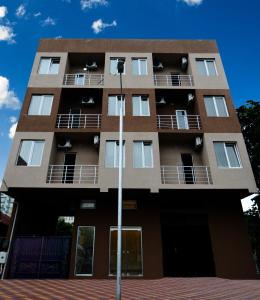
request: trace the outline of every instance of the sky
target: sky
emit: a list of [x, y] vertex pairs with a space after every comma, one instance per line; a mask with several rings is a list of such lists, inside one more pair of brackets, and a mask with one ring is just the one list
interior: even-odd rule
[[236, 108], [249, 99], [260, 101], [260, 71], [260, 63], [259, 59], [260, 49], [260, 0], [245, 1], [239, 0], [103, 0], [29, 0], [22, 1], [11, 0], [0, 0], [0, 179], [2, 178], [20, 110], [22, 104], [39, 39], [44, 38], [126, 38], [191, 39], [216, 39], [229, 83]]

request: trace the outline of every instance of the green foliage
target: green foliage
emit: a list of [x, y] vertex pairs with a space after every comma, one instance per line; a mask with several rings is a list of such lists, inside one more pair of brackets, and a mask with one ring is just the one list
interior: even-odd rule
[[72, 234], [73, 224], [67, 223], [63, 220], [65, 219], [60, 219], [57, 221], [56, 230], [56, 235], [64, 235], [68, 236]]
[[259, 175], [260, 169], [260, 130], [260, 103], [252, 100], [248, 100], [245, 105], [240, 106], [237, 110], [239, 120], [241, 125], [241, 129], [244, 137], [247, 148], [251, 162], [253, 170], [258, 186], [260, 188], [260, 173]]

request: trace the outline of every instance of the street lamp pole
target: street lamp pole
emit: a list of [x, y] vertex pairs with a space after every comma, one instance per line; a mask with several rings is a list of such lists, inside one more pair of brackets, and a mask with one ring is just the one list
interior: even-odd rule
[[122, 83], [122, 74], [124, 71], [124, 61], [122, 60], [118, 60], [117, 69], [118, 72], [120, 76], [120, 103], [119, 126], [119, 159], [118, 182], [118, 217], [117, 240], [117, 270], [116, 293], [116, 300], [121, 300], [121, 278], [122, 270], [121, 272], [122, 266], [121, 268], [122, 256], [122, 182], [123, 160], [123, 106]]

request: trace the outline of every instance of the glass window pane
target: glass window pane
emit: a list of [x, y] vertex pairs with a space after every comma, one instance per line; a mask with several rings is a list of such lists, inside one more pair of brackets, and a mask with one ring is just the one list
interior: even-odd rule
[[105, 162], [105, 166], [108, 167], [112, 168], [115, 167], [115, 141], [107, 141], [106, 144]]
[[38, 72], [40, 74], [48, 74], [49, 72], [50, 60], [52, 59], [48, 58], [41, 58]]
[[58, 74], [59, 70], [59, 63], [60, 65], [59, 59], [52, 59], [51, 62], [49, 73], [50, 74]]
[[182, 110], [178, 110], [177, 112], [176, 110], [177, 121], [178, 129], [188, 129], [188, 125], [186, 111]]
[[112, 58], [110, 60], [110, 74], [114, 74], [112, 75], [118, 74], [117, 69], [117, 67], [118, 59]]
[[225, 153], [224, 144], [225, 143], [219, 142], [214, 142], [215, 156], [216, 154], [217, 163], [218, 167], [228, 167], [228, 163], [227, 158]]
[[235, 148], [235, 145], [233, 144], [226, 144], [226, 149], [230, 165], [230, 167], [240, 167], [240, 165], [237, 155]]
[[203, 75], [203, 76], [207, 75], [206, 69], [205, 67], [204, 60], [196, 60], [197, 70], [199, 74], [199, 75]]
[[21, 144], [20, 151], [17, 160], [17, 165], [26, 166], [29, 164], [29, 161], [32, 144], [32, 141], [22, 141]]
[[141, 115], [140, 108], [140, 97], [138, 96], [133, 96], [132, 98], [132, 102], [133, 116], [139, 116]]
[[217, 116], [214, 104], [213, 97], [204, 97], [204, 101], [206, 109], [207, 115], [208, 116]]
[[109, 96], [108, 103], [108, 115], [114, 116], [117, 115], [118, 111], [117, 113], [117, 100], [116, 96]]
[[141, 168], [143, 167], [142, 152], [143, 142], [134, 142], [134, 146], [133, 148], [134, 154], [133, 152], [134, 160], [134, 167], [137, 168]]
[[76, 275], [92, 275], [93, 273], [93, 256], [95, 228], [94, 227], [80, 226], [78, 228], [77, 242], [76, 257], [76, 267], [75, 271]]
[[153, 166], [152, 151], [152, 147], [151, 143], [144, 143], [144, 166], [147, 168], [152, 168]]
[[31, 166], [40, 166], [41, 164], [42, 157], [43, 153], [44, 143], [43, 141], [33, 141], [33, 146], [31, 158], [30, 163]]
[[53, 96], [49, 95], [45, 95], [44, 97], [43, 95], [43, 100], [41, 113], [39, 114], [44, 115], [50, 115], [51, 113], [52, 104], [53, 100]]
[[211, 76], [215, 76], [217, 75], [215, 66], [215, 62], [213, 61], [207, 61], [208, 75]]
[[41, 104], [41, 102], [42, 96], [38, 95], [33, 95], [31, 99], [30, 106], [28, 111], [28, 115], [38, 115], [40, 114], [39, 111]]
[[141, 59], [139, 60], [140, 68], [140, 75], [147, 75], [147, 60], [145, 59]]
[[215, 97], [216, 104], [218, 112], [218, 115], [221, 117], [227, 117], [228, 115], [225, 102], [225, 98], [223, 97]]
[[143, 116], [148, 116], [150, 115], [149, 106], [149, 99], [146, 97], [141, 97], [141, 101], [142, 113]]
[[139, 68], [138, 59], [133, 59], [132, 62], [132, 71], [133, 75], [139, 75]]

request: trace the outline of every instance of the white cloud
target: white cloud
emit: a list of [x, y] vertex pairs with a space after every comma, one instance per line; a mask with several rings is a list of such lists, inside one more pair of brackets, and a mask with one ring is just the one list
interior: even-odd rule
[[92, 24], [91, 28], [93, 29], [94, 33], [98, 34], [99, 33], [105, 29], [105, 28], [109, 27], [113, 27], [117, 26], [117, 22], [115, 20], [111, 23], [106, 23], [101, 20], [103, 19], [99, 19], [95, 21]]
[[13, 123], [9, 129], [9, 134], [8, 135], [10, 139], [13, 139], [14, 136], [16, 131], [17, 126], [17, 122], [15, 123]]
[[9, 81], [6, 77], [0, 76], [0, 109], [3, 107], [13, 109], [19, 109], [20, 107], [20, 102], [16, 95], [15, 95], [14, 91], [10, 90], [9, 89]]
[[40, 12], [36, 12], [38, 13], [34, 13], [33, 16], [37, 18], [38, 17], [42, 15], [42, 13]]
[[0, 26], [0, 41], [6, 41], [10, 43], [14, 43], [15, 42], [13, 38], [15, 37], [15, 34], [13, 32], [13, 28], [9, 26], [1, 25]]
[[0, 18], [4, 18], [6, 16], [7, 12], [7, 7], [3, 6], [0, 6]]
[[190, 6], [194, 6], [202, 4], [203, 0], [177, 0], [183, 2]]
[[55, 39], [61, 39], [63, 37], [60, 35], [55, 37], [53, 38]]
[[24, 4], [21, 4], [21, 6], [20, 4], [16, 10], [16, 13], [15, 14], [17, 17], [22, 18], [26, 13], [26, 9]]
[[50, 17], [47, 17], [45, 20], [41, 21], [41, 23], [42, 27], [51, 26], [57, 25], [56, 24], [56, 20]]
[[83, 10], [87, 9], [91, 9], [98, 6], [106, 6], [110, 3], [106, 0], [80, 0], [81, 9]]
[[11, 116], [10, 115], [9, 120], [11, 123], [16, 123], [17, 122], [17, 118], [15, 116]]

